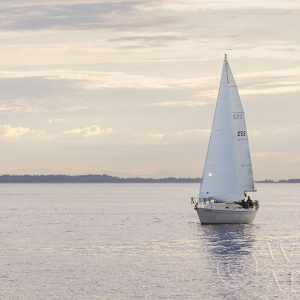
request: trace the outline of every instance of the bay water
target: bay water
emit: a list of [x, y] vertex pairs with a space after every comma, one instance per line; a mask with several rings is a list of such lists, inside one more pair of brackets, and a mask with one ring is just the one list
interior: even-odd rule
[[252, 225], [201, 225], [197, 215], [190, 203], [190, 197], [198, 194], [199, 185], [195, 184], [0, 184], [0, 299], [277, 299], [300, 299], [300, 184], [257, 184], [258, 191], [254, 197], [260, 201], [260, 209]]

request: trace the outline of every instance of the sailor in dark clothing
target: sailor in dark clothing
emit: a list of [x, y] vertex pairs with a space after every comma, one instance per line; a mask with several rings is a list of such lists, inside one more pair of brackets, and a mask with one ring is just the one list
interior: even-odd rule
[[247, 196], [247, 201], [246, 201], [248, 209], [249, 207], [252, 208], [253, 208], [253, 202], [250, 197], [251, 196]]
[[238, 201], [233, 202], [236, 204], [238, 204], [244, 208], [247, 208], [247, 203], [243, 198], [243, 200], [236, 202]]

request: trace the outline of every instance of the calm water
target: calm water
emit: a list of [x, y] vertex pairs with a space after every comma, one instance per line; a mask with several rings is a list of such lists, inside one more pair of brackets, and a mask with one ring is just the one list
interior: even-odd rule
[[193, 184], [9, 184], [0, 184], [0, 233], [1, 240], [0, 263], [0, 298], [7, 299], [277, 299], [300, 299], [300, 221], [299, 184], [259, 184], [257, 197], [262, 205], [253, 225], [235, 225], [201, 226], [196, 213], [190, 205], [189, 196], [197, 194], [198, 185]]

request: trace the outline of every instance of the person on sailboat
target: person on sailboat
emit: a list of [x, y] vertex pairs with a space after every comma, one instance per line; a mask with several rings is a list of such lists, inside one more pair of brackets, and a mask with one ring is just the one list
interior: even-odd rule
[[247, 206], [251, 208], [253, 208], [253, 202], [250, 197], [251, 196], [247, 196], [247, 200], [246, 203], [247, 201]]

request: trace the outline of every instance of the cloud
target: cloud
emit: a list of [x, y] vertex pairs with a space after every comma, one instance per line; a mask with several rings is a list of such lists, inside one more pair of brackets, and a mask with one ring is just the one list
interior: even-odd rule
[[[233, 24], [238, 20], [246, 16], [251, 18], [255, 15], [261, 24], [262, 15], [274, 14], [281, 15], [287, 11], [292, 11], [300, 8], [299, 2], [293, 1], [286, 2], [282, 0], [278, 1], [226, 1], [199, 1], [187, 0], [145, 1], [141, 0], [137, 1], [97, 1], [93, 0], [89, 1], [55, 1], [39, 1], [38, 4], [34, 1], [26, 1], [27, 3], [12, 1], [0, 5], [0, 11], [2, 18], [2, 22], [0, 22], [0, 28], [10, 30], [39, 30], [43, 29], [68, 30], [97, 30], [132, 31], [144, 29], [149, 32], [158, 26], [164, 29], [163, 32], [168, 31], [177, 24], [181, 25], [177, 30], [189, 32], [187, 28], [191, 29], [198, 28], [203, 29], [202, 34], [208, 29], [208, 36], [211, 36], [211, 30], [214, 26], [208, 26], [223, 17], [228, 22], [224, 22], [222, 27], [227, 28]], [[233, 11], [236, 18], [230, 18]], [[264, 22], [266, 28], [269, 22]]]
[[160, 133], [154, 133], [147, 135], [147, 136], [145, 140], [146, 145], [147, 143], [151, 144], [164, 143], [163, 140], [164, 142], [164, 134]]
[[[137, 62], [182, 61], [192, 61], [209, 60], [213, 57], [218, 57], [225, 49], [234, 48], [233, 52], [239, 57], [262, 57], [269, 58], [274, 56], [286, 59], [286, 54], [289, 50], [289, 57], [297, 59], [299, 52], [297, 46], [297, 32], [291, 30], [298, 22], [300, 11], [299, 3], [295, 1], [258, 1], [216, 1], [169, 0], [165, 1], [87, 1], [53, 1], [43, 1], [38, 3], [31, 1], [25, 3], [14, 1], [9, 4], [0, 4], [0, 12], [3, 20], [0, 24], [3, 33], [13, 32], [12, 36], [3, 42], [1, 46], [6, 55], [19, 59], [19, 63], [25, 64], [30, 59], [31, 64], [47, 65], [50, 61], [54, 64], [61, 63], [85, 63], [127, 61]], [[280, 20], [280, 29], [274, 26], [274, 20]], [[77, 32], [70, 38], [69, 30]], [[220, 22], [223, 26], [214, 26]], [[34, 60], [30, 57], [35, 53]], [[29, 45], [28, 38], [32, 41]], [[79, 31], [88, 30], [84, 33]], [[16, 36], [19, 31], [23, 32]], [[38, 29], [38, 34], [34, 33]]]
[[[256, 0], [228, 0], [225, 4], [223, 0], [203, 0], [199, 1], [189, 0], [154, 0], [150, 1], [138, 0], [89, 0], [87, 4], [96, 4], [101, 5], [106, 4], [135, 4], [146, 9], [154, 9], [158, 8], [162, 9], [187, 10], [192, 11], [196, 9], [206, 10], [207, 9], [223, 9], [246, 8], [274, 8], [291, 9], [300, 8], [300, 3], [296, 0], [289, 0], [287, 3], [286, 0], [268, 0], [264, 1]], [[59, 5], [71, 5], [86, 4], [86, 0], [40, 0], [38, 3], [34, 0], [29, 0], [25, 2], [18, 0], [12, 0], [1, 3], [1, 7], [13, 8], [14, 7], [23, 7]]]
[[43, 130], [32, 129], [28, 127], [21, 127], [23, 126], [14, 127], [10, 125], [6, 124], [2, 124], [4, 125], [0, 125], [0, 138], [4, 140], [10, 141], [17, 140], [48, 140], [53, 138], [54, 136], [47, 133]]
[[194, 138], [196, 135], [206, 136], [209, 136], [211, 131], [212, 130], [206, 129], [186, 129], [188, 130], [178, 131], [175, 133], [179, 136], [191, 136], [191, 134]]
[[273, 141], [281, 142], [285, 142], [287, 138], [288, 139], [293, 139], [293, 137], [298, 136], [299, 136], [300, 132], [300, 126], [299, 124], [296, 124], [292, 125], [284, 126], [276, 125], [272, 125], [272, 126], [261, 129], [259, 129], [249, 130], [249, 135], [254, 138], [258, 140], [261, 140], [266, 138], [267, 136], [269, 142], [275, 142]]
[[79, 88], [89, 90], [93, 90], [111, 88], [109, 89], [119, 88], [142, 89], [140, 88], [149, 89], [157, 89], [170, 88], [174, 81], [153, 77], [138, 75], [122, 72], [112, 72], [90, 71], [80, 71], [58, 70], [45, 70], [43, 71], [15, 72], [0, 72], [0, 80], [11, 81], [11, 85], [20, 83], [23, 82], [23, 85], [32, 83], [38, 86], [38, 91], [42, 91], [42, 88], [47, 88], [49, 92], [55, 93], [59, 93], [58, 88], [65, 86], [65, 89], [70, 88]]
[[30, 129], [29, 128], [21, 127], [13, 127], [10, 125], [6, 125], [0, 125], [0, 134], [1, 138], [9, 140], [14, 139], [16, 139], [24, 135], [25, 134], [29, 133]]
[[[210, 106], [215, 104], [217, 96], [217, 89], [219, 82], [219, 76], [206, 76], [178, 78], [136, 75], [124, 72], [81, 71], [59, 70], [42, 70], [44, 71], [11, 72], [0, 72], [0, 112], [7, 114], [5, 115], [26, 113], [33, 114], [50, 112], [53, 116], [47, 116], [47, 119], [60, 119], [61, 113], [65, 114], [61, 119], [67, 119], [69, 115], [81, 111], [85, 111], [87, 115], [96, 111], [115, 111], [121, 108], [127, 111], [131, 105], [140, 110], [150, 107], [163, 114], [163, 110], [185, 108], [190, 109], [201, 107], [205, 110]], [[238, 73], [235, 76], [238, 84], [241, 97], [247, 101], [251, 98], [246, 96], [253, 95], [285, 95], [300, 92], [300, 67], [282, 69], [280, 73], [273, 71]], [[268, 97], [264, 96], [260, 98], [262, 102], [268, 101]], [[53, 113], [60, 112], [59, 118]]]
[[166, 0], [164, 1], [152, 1], [144, 8], [153, 9], [172, 10], [181, 12], [185, 11], [189, 12], [191, 11], [222, 10], [245, 9], [261, 8], [268, 9], [283, 9], [287, 10], [300, 8], [300, 3], [296, 0], [286, 2], [285, 0], [276, 0], [278, 1], [270, 0], [263, 1], [257, 0], [231, 0], [227, 1], [219, 0], [203, 0], [199, 1], [189, 0]]
[[31, 113], [35, 113], [40, 112], [40, 109], [38, 105], [33, 103], [30, 103], [27, 99], [27, 101], [24, 99], [19, 99], [21, 100], [6, 101], [0, 100], [0, 112], [3, 113], [18, 113], [22, 112]]
[[294, 76], [276, 75], [272, 75], [267, 72], [265, 74], [249, 75], [246, 79], [245, 76], [241, 76], [238, 81], [239, 81], [241, 87], [239, 89], [241, 95], [258, 95], [256, 94], [265, 95], [274, 95], [294, 93], [300, 92], [300, 74], [295, 74]]
[[[166, 48], [173, 47], [175, 43], [181, 43], [185, 42], [186, 44], [190, 39], [191, 43], [192, 36], [187, 34], [178, 33], [174, 32], [160, 33], [155, 32], [153, 33], [146, 31], [142, 34], [138, 32], [137, 33], [131, 32], [121, 34], [123, 35], [118, 34], [113, 38], [109, 38], [105, 40], [105, 43], [110, 44], [112, 48], [118, 49], [121, 51], [133, 49], [131, 50], [136, 51], [137, 49], [146, 51], [150, 49]], [[199, 38], [198, 41], [202, 41]]]
[[112, 128], [101, 128], [100, 126], [96, 125], [92, 125], [82, 128], [78, 128], [64, 131], [63, 134], [69, 136], [81, 136], [90, 138], [99, 136], [100, 135], [104, 135], [109, 134], [113, 132]]
[[[111, 134], [113, 132], [112, 128], [103, 128], [98, 125], [92, 125], [81, 128], [70, 129], [66, 130], [61, 130], [55, 133], [50, 133], [43, 129], [37, 129], [28, 127], [20, 126], [14, 126], [7, 124], [2, 124], [0, 127], [0, 137], [2, 140], [13, 141], [20, 140], [25, 141], [56, 140], [65, 139], [68, 135], [69, 137], [88, 138], [93, 138], [101, 135], [102, 136]], [[63, 119], [52, 119], [51, 122], [54, 123], [60, 123], [66, 121]]]
[[168, 88], [168, 84], [162, 79], [158, 78], [153, 78], [139, 75], [135, 75], [118, 72], [112, 72], [108, 73], [101, 72], [103, 73], [97, 73], [91, 74], [85, 73], [86, 76], [85, 81], [82, 85], [82, 87], [89, 90], [92, 89], [115, 88], [122, 88], [139, 89], [143, 88], [144, 89], [159, 89]]
[[99, 1], [90, 1], [87, 3], [84, 1], [71, 1], [67, 4], [66, 1], [54, 1], [54, 3], [45, 0], [44, 3], [37, 3], [32, 2], [26, 5], [20, 4], [19, 5], [15, 2], [10, 5], [0, 5], [0, 12], [2, 16], [2, 22], [0, 22], [0, 28], [5, 29], [32, 30], [36, 30], [53, 28], [60, 29], [79, 29], [83, 30], [90, 29], [96, 29], [111, 26], [121, 28], [131, 23], [129, 16], [135, 13], [138, 2], [130, 1], [121, 1], [117, 2], [111, 1], [107, 2]]
[[164, 101], [152, 103], [148, 106], [163, 107], [170, 108], [175, 107], [173, 108], [183, 107], [192, 108], [200, 106], [208, 105], [209, 103], [204, 102], [197, 100], [188, 100], [186, 101]]
[[[18, 96], [22, 101], [21, 95], [31, 93], [34, 98], [45, 96], [44, 90], [47, 90], [47, 95], [52, 97], [74, 92], [81, 90], [94, 91], [105, 89], [130, 89], [134, 90], [143, 89], [173, 89], [182, 88], [186, 89], [210, 85], [212, 81], [211, 76], [205, 77], [180, 79], [155, 76], [136, 75], [129, 72], [120, 72], [112, 71], [108, 72], [83, 70], [82, 71], [57, 69], [58, 70], [28, 71], [24, 72], [20, 71], [0, 71], [0, 88], [2, 88], [2, 92], [11, 92]], [[209, 91], [201, 92], [199, 90], [198, 95], [202, 97], [210, 96]], [[12, 87], [18, 86], [17, 90]]]
[[[166, 145], [172, 145], [195, 141], [195, 138], [202, 138], [207, 139], [211, 131], [207, 129], [185, 129], [185, 130], [173, 132], [164, 132], [166, 133], [159, 132], [147, 133], [147, 134], [140, 132], [134, 132], [135, 139], [131, 139], [131, 143], [141, 144]], [[129, 132], [123, 132], [126, 136]], [[132, 135], [132, 131], [130, 134]]]
[[66, 119], [62, 118], [52, 118], [54, 119], [49, 119], [48, 121], [50, 124], [63, 123], [67, 121]]
[[[5, 88], [14, 91], [11, 86], [18, 85], [19, 96], [26, 91], [29, 90], [37, 96], [43, 96], [45, 88], [52, 96], [61, 94], [61, 90], [67, 91], [77, 89], [93, 90], [125, 88], [130, 89], [166, 89], [185, 88], [198, 89], [197, 98], [208, 98], [215, 99], [217, 95], [217, 88], [219, 80], [219, 76], [205, 76], [193, 77], [181, 79], [139, 75], [123, 72], [82, 71], [56, 70], [43, 70], [45, 71], [11, 72], [0, 72], [0, 83]], [[256, 94], [260, 93], [265, 94], [298, 92], [300, 84], [300, 67], [280, 69], [280, 74], [276, 71], [269, 71], [241, 73], [234, 74], [242, 94]], [[154, 106], [200, 106], [208, 104], [198, 99], [183, 101], [164, 101], [150, 104]], [[37, 89], [32, 89], [33, 84]]]

